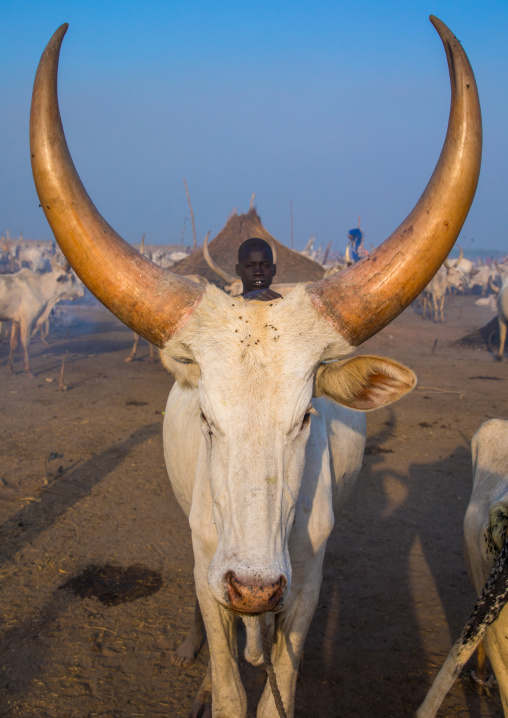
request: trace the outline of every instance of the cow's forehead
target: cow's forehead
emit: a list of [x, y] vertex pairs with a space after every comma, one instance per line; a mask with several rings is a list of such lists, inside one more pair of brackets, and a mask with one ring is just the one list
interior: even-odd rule
[[270, 302], [245, 301], [242, 297], [232, 297], [213, 286], [209, 286], [195, 312], [175, 341], [189, 348], [194, 358], [200, 366], [202, 375], [209, 376], [217, 373], [230, 375], [235, 381], [242, 376], [249, 377], [255, 375], [282, 380], [284, 375], [302, 376], [313, 368], [322, 358], [336, 358], [348, 355], [353, 349], [316, 310], [303, 286], [298, 287], [284, 298]]

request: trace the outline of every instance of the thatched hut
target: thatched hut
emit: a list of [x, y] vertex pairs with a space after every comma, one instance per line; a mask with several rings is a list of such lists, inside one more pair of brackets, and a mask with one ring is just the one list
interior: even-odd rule
[[[259, 237], [271, 243], [277, 254], [277, 273], [275, 282], [286, 282], [316, 281], [322, 278], [324, 274], [324, 268], [316, 262], [294, 251], [277, 241], [263, 226], [256, 209], [252, 208], [247, 213], [239, 215], [235, 212], [230, 216], [225, 226], [213, 240], [209, 243], [208, 248], [211, 256], [218, 265], [229, 274], [234, 276], [238, 250], [241, 243], [251, 237]], [[180, 274], [200, 274], [215, 283], [224, 284], [209, 267], [204, 258], [202, 249], [198, 249], [186, 258], [171, 266], [171, 271]]]

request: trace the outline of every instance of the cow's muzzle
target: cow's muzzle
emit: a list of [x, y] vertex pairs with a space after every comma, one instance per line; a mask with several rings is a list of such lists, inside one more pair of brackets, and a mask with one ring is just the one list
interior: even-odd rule
[[264, 612], [273, 611], [279, 604], [283, 596], [284, 590], [287, 584], [286, 578], [282, 575], [274, 582], [262, 584], [258, 582], [243, 580], [239, 579], [233, 571], [227, 571], [225, 578], [229, 607], [238, 612], [252, 614], [259, 614]]

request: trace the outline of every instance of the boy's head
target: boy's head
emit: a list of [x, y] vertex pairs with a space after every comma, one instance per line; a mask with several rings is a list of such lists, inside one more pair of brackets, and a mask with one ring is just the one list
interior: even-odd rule
[[268, 242], [260, 238], [249, 238], [240, 245], [238, 252], [238, 263], [236, 266], [236, 274], [241, 278], [243, 286], [242, 296], [252, 291], [268, 289], [276, 273], [276, 267], [273, 261], [273, 255], [272, 250]]

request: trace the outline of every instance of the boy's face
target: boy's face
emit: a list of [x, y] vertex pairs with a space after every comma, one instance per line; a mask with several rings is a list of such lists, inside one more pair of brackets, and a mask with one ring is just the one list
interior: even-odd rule
[[270, 288], [269, 287], [276, 273], [276, 267], [273, 263], [268, 249], [251, 249], [245, 254], [240, 262], [236, 266], [236, 274], [241, 278], [243, 285], [243, 294], [257, 290]]

